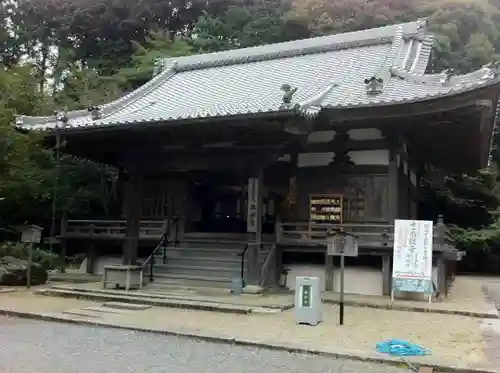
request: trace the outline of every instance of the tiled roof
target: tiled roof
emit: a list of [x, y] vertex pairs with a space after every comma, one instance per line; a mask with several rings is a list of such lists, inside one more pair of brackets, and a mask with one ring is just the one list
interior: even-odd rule
[[[448, 72], [430, 75], [425, 74], [432, 46], [432, 37], [425, 32], [425, 20], [403, 24], [347, 33], [216, 53], [164, 59], [162, 72], [145, 85], [118, 100], [102, 106], [92, 114], [87, 110], [80, 110], [49, 117], [18, 117], [17, 125], [23, 129], [40, 130], [90, 128], [137, 123], [160, 123], [190, 119], [277, 112], [287, 110], [297, 112], [305, 116], [314, 116], [323, 108], [349, 108], [419, 101], [466, 91], [498, 82], [497, 74], [489, 67], [461, 76], [453, 76]], [[282, 87], [285, 83], [297, 89], [290, 103], [284, 103]]]

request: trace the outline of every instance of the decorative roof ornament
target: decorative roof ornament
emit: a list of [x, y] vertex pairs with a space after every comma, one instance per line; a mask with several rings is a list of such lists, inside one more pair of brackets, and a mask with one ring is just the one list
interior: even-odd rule
[[153, 62], [154, 66], [153, 71], [153, 77], [154, 77], [160, 74], [163, 70], [165, 66], [165, 62], [164, 58], [155, 58]]
[[287, 105], [291, 104], [292, 99], [294, 94], [295, 94], [298, 89], [297, 87], [292, 88], [291, 85], [287, 84], [283, 84], [281, 87], [281, 89], [284, 93], [282, 100], [283, 104]]
[[67, 113], [67, 110], [63, 110], [56, 113], [56, 119], [64, 124], [67, 124], [69, 120]]
[[92, 120], [96, 120], [101, 119], [102, 115], [101, 109], [97, 106], [91, 106], [88, 108], [88, 112], [91, 114]]
[[374, 76], [370, 77], [372, 78], [366, 79], [364, 81], [367, 89], [367, 93], [370, 95], [377, 95], [382, 93], [384, 81], [382, 78]]
[[496, 79], [500, 78], [500, 61], [494, 61], [496, 62], [491, 62], [491, 63], [485, 66], [488, 70], [488, 72], [485, 78]]
[[444, 71], [443, 71], [442, 75], [443, 75], [442, 79], [440, 81], [441, 84], [445, 85], [450, 83], [451, 78], [457, 74], [455, 70], [456, 69], [448, 69]]
[[422, 18], [417, 21], [417, 28], [418, 36], [421, 38], [425, 38], [427, 31], [427, 20], [424, 18]]

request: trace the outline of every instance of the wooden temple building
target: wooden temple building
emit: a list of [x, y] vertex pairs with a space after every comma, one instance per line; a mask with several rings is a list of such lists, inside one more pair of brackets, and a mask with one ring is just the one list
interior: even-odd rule
[[[44, 132], [49, 140], [65, 139], [64, 153], [118, 167], [124, 198], [123, 214], [112, 221], [64, 221], [61, 237], [64, 241], [85, 240], [98, 246], [117, 241], [123, 248], [123, 264], [135, 264], [140, 246], [153, 252], [155, 280], [161, 283], [191, 282], [228, 286], [241, 275], [246, 284], [271, 286], [285, 280], [292, 289], [294, 275], [321, 276], [325, 290], [337, 289], [336, 261], [326, 254], [327, 233], [333, 226], [357, 233], [360, 257], [370, 257], [376, 270], [346, 277], [346, 285], [365, 282], [376, 285], [375, 293], [390, 294], [394, 219], [419, 219], [419, 186], [423, 176], [441, 177], [448, 172], [472, 172], [488, 165], [500, 91], [500, 72], [494, 63], [462, 76], [450, 71], [426, 74], [433, 42], [424, 20], [386, 27], [249, 48], [165, 59], [160, 72], [147, 84], [113, 102], [79, 111], [61, 112], [51, 117], [19, 117], [16, 126], [21, 130]], [[434, 262], [438, 291], [446, 292], [447, 264], [461, 258], [447, 234], [442, 218], [435, 217]], [[157, 247], [163, 232], [169, 237], [165, 247]]]

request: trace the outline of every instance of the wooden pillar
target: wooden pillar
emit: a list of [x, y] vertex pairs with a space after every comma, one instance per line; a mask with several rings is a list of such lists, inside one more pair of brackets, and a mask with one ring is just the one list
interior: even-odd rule
[[445, 243], [446, 228], [444, 224], [443, 216], [439, 214], [437, 221], [435, 229], [435, 246], [439, 251], [437, 254], [437, 289], [439, 293], [443, 295], [447, 295], [447, 262], [443, 254], [443, 251]]
[[325, 290], [328, 291], [333, 291], [334, 289], [334, 257], [325, 253]]
[[246, 255], [249, 263], [247, 284], [252, 285], [259, 285], [260, 276], [259, 257], [259, 253], [262, 242], [262, 181], [263, 177], [262, 168], [259, 167], [258, 169], [254, 169], [248, 180], [248, 192], [247, 215], [247, 230], [249, 247], [248, 247]]
[[395, 150], [391, 149], [390, 154], [388, 169], [388, 178], [389, 182], [388, 195], [388, 210], [389, 220], [390, 224], [393, 224], [395, 219], [398, 217], [398, 174], [399, 172], [397, 162], [397, 154]]
[[87, 254], [86, 269], [86, 273], [88, 274], [92, 274], [94, 265], [96, 252], [95, 247], [95, 242], [93, 241], [89, 241], [87, 245]]
[[275, 276], [276, 276], [275, 280], [277, 285], [280, 285], [281, 279], [281, 277], [284, 271], [283, 258], [283, 250], [282, 246], [277, 245], [276, 248], [276, 255], [275, 253], [276, 259], [275, 261], [276, 265]]
[[299, 214], [298, 209], [298, 203], [299, 203], [298, 199], [297, 182], [298, 160], [298, 152], [295, 148], [291, 154], [289, 176], [289, 193], [293, 194], [288, 197], [292, 197], [289, 214], [289, 218], [293, 221], [297, 219]]
[[[59, 236], [61, 250], [60, 255], [60, 272], [63, 273], [66, 271], [66, 267], [67, 261], [66, 263], [67, 251], [67, 233], [68, 217], [66, 212], [64, 212], [61, 221], [60, 235]], [[50, 240], [54, 239], [52, 236]]]
[[392, 268], [392, 255], [388, 254], [382, 256], [382, 272], [383, 276], [382, 291], [384, 296], [390, 296], [391, 292], [391, 288]]
[[189, 203], [187, 197], [188, 195], [187, 184], [182, 180], [177, 179], [172, 181], [169, 186], [169, 195], [168, 202], [170, 206], [169, 213], [171, 216], [172, 222], [170, 225], [171, 232], [170, 233], [170, 239], [173, 243], [176, 239], [180, 242], [183, 238], [185, 233], [186, 215], [188, 212], [188, 208], [187, 204]]
[[142, 176], [139, 167], [136, 165], [132, 165], [127, 169], [128, 173], [128, 177], [125, 183], [125, 188], [124, 192], [125, 204], [126, 230], [125, 239], [123, 245], [123, 264], [128, 265], [134, 265], [136, 262], [138, 254], [140, 223], [142, 204]]
[[[398, 203], [399, 199], [398, 194], [398, 173], [399, 173], [397, 161], [397, 154], [394, 148], [390, 150], [390, 154], [388, 170], [388, 179], [389, 183], [388, 194], [388, 209], [389, 223], [394, 225], [394, 221], [398, 216]], [[387, 254], [384, 255], [382, 259], [382, 281], [383, 295], [388, 296], [390, 295], [392, 286], [392, 265], [393, 253], [392, 248], [387, 245]], [[385, 238], [388, 239], [388, 232], [385, 232]]]

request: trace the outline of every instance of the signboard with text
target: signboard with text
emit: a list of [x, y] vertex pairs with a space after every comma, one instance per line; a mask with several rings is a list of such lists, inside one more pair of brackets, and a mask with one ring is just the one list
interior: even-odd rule
[[314, 194], [310, 196], [310, 223], [321, 223], [342, 224], [343, 202], [343, 196], [335, 194]]
[[420, 220], [395, 220], [393, 269], [392, 274], [392, 290], [410, 292], [432, 293], [433, 289], [432, 282], [432, 256], [433, 234], [433, 222]]

